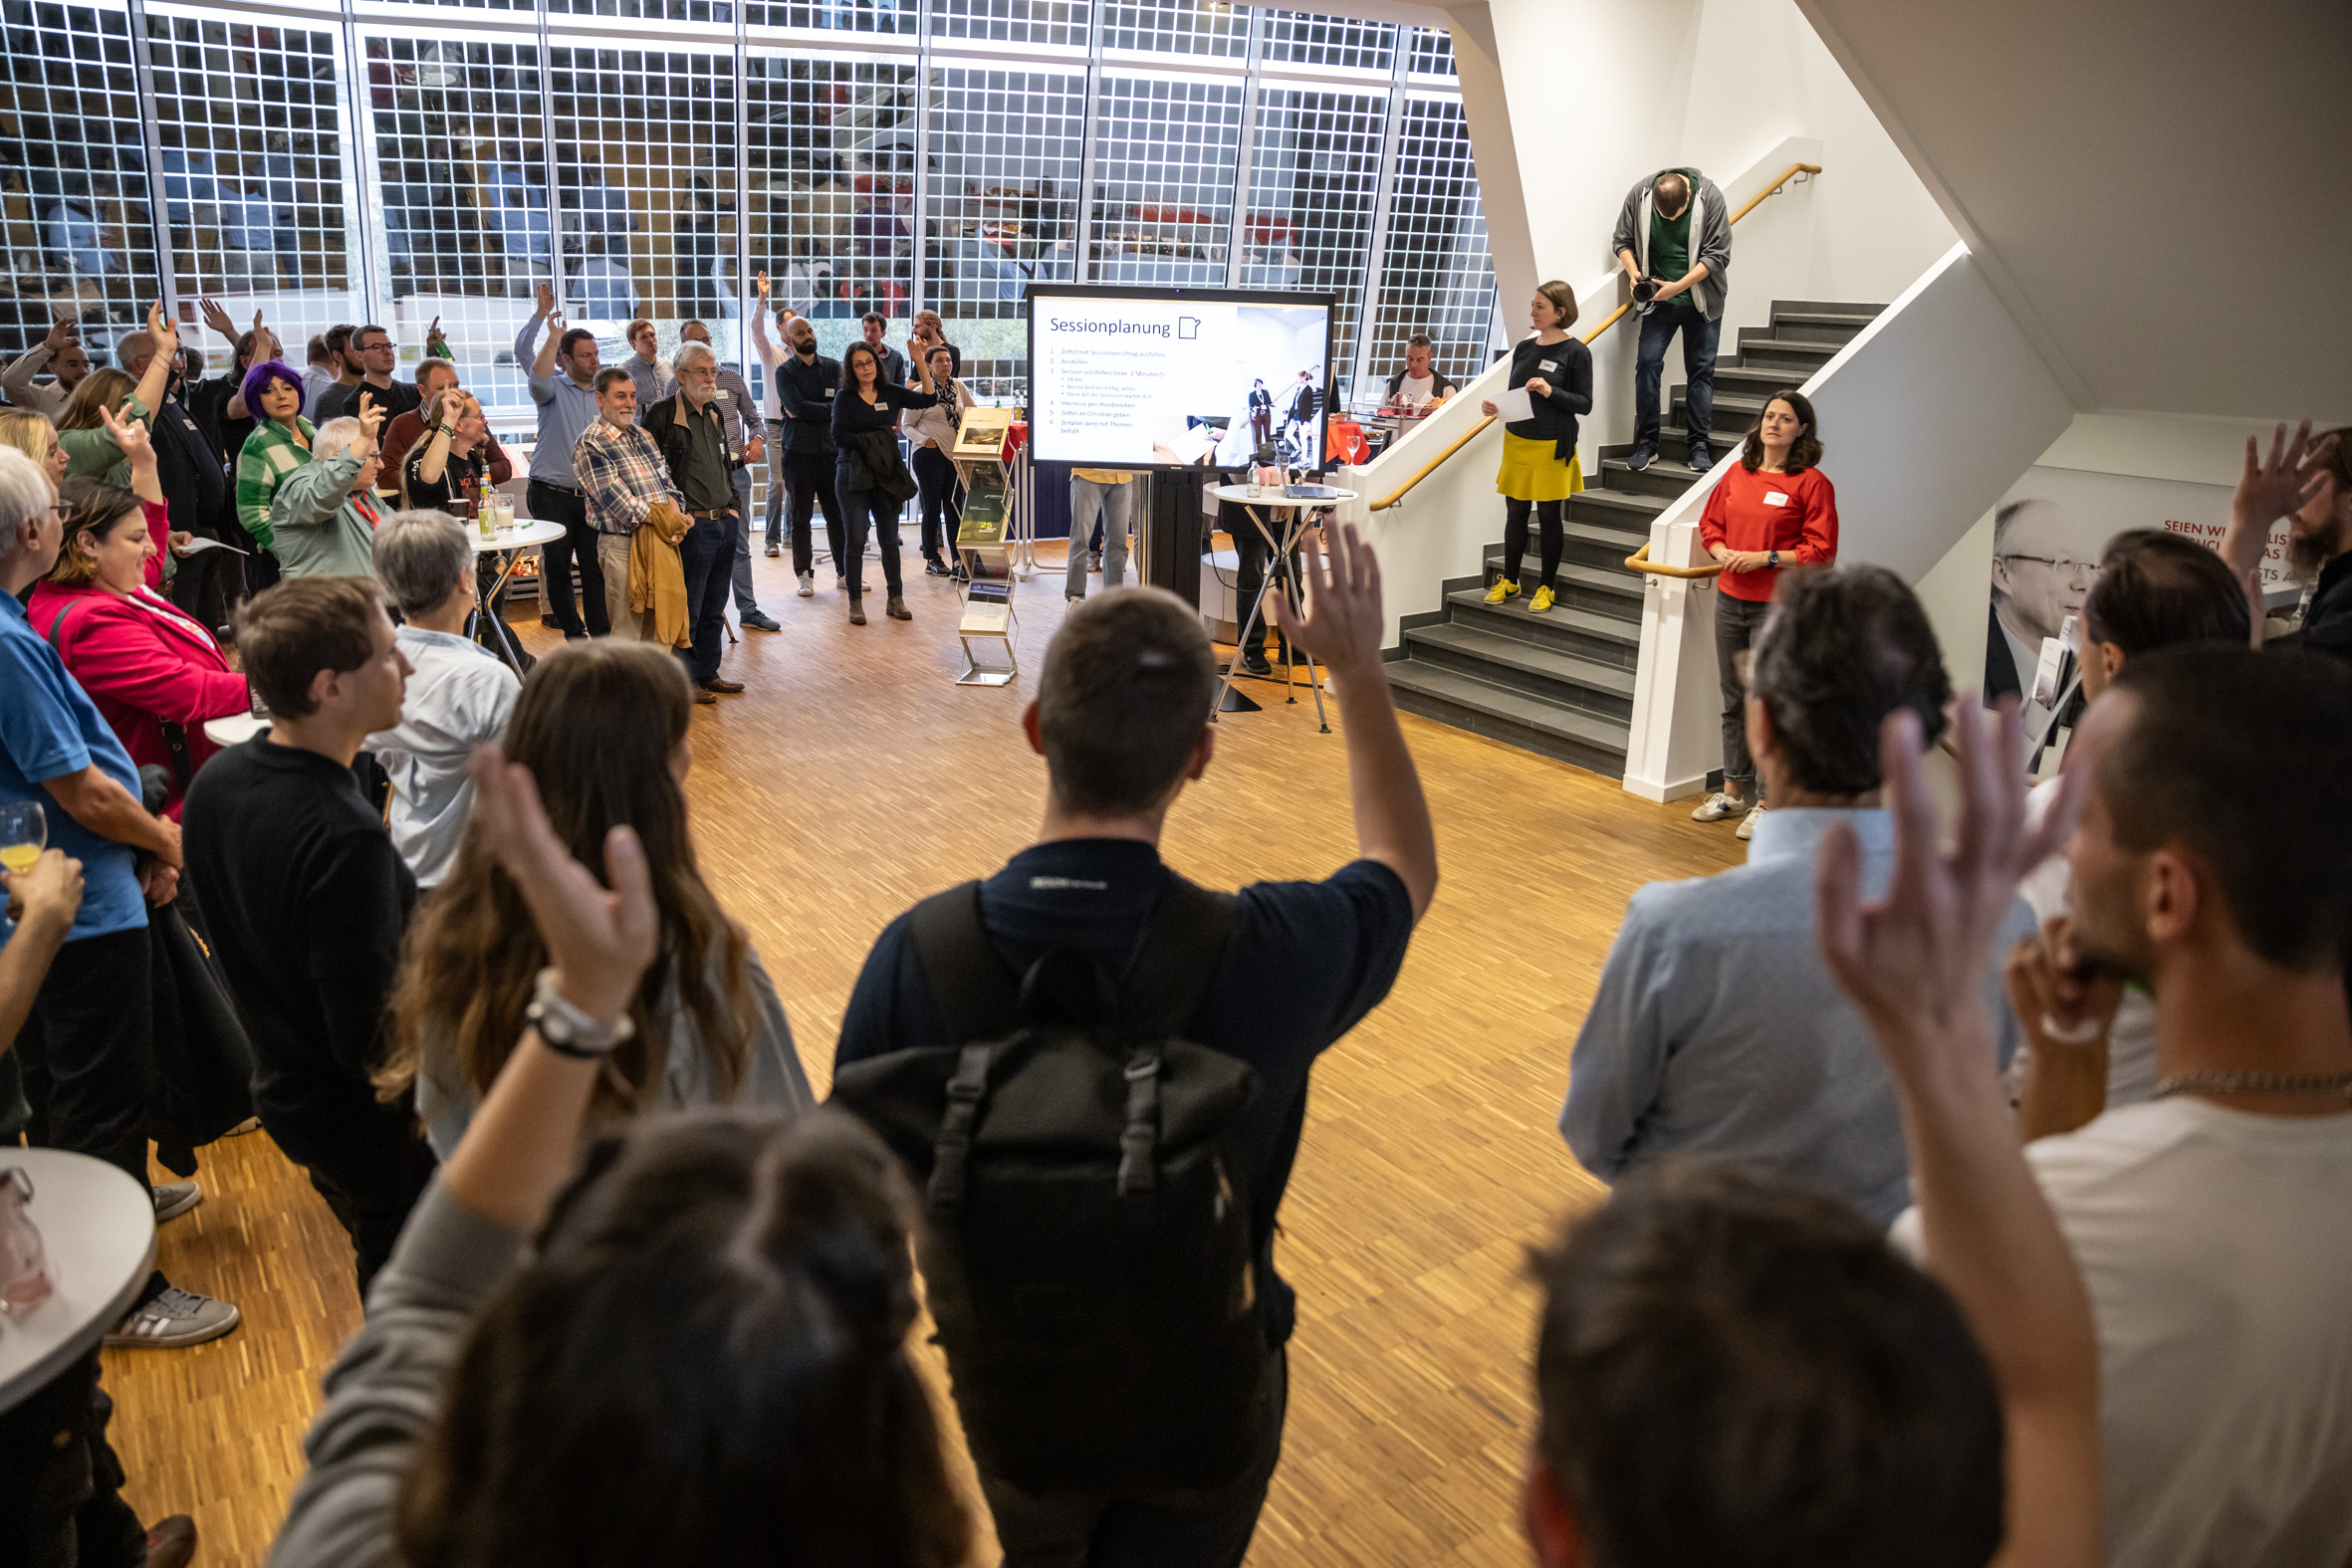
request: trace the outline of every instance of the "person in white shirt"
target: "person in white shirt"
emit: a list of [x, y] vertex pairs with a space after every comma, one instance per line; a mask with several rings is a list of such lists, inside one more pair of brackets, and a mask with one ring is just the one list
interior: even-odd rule
[[[70, 315], [60, 315], [42, 341], [0, 372], [0, 390], [11, 404], [48, 415], [54, 424], [63, 413], [76, 386], [91, 372], [93, 364], [77, 334], [77, 319]], [[33, 379], [46, 368], [55, 378], [44, 385]]]
[[1383, 400], [1383, 410], [1388, 412], [1425, 413], [1434, 405], [1459, 391], [1456, 382], [1434, 368], [1433, 342], [1426, 335], [1416, 333], [1408, 341], [1405, 368], [1387, 382]]
[[[2073, 946], [2085, 965], [2146, 985], [2156, 1001], [2157, 1099], [2103, 1112], [2078, 1129], [2030, 1143], [2025, 1154], [2082, 1270], [2099, 1328], [2104, 1537], [2111, 1568], [2337, 1568], [2352, 1554], [2352, 1024], [2344, 966], [2352, 935], [2352, 835], [2331, 831], [2279, 837], [2282, 801], [2302, 820], [2333, 821], [2352, 813], [2352, 673], [2334, 661], [2200, 644], [2135, 656], [2085, 717], [2066, 760], [2085, 801], [2070, 841]], [[1912, 1243], [1910, 1215], [1896, 1236]]]
[[513, 670], [465, 635], [466, 622], [476, 608], [475, 557], [465, 529], [439, 509], [394, 513], [376, 529], [372, 545], [375, 574], [404, 617], [395, 640], [414, 669], [406, 688], [398, 726], [369, 736], [365, 745], [393, 782], [388, 823], [394, 846], [423, 889], [439, 884], [453, 863], [472, 809], [473, 787], [467, 765], [475, 749], [502, 739], [521, 686]]

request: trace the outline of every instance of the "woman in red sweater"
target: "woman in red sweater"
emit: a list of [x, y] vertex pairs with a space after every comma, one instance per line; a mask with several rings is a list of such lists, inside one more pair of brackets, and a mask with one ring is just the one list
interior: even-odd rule
[[27, 610], [32, 627], [55, 644], [68, 671], [82, 684], [137, 765], [160, 764], [168, 776], [165, 815], [176, 819], [189, 779], [216, 749], [202, 734], [203, 721], [249, 711], [248, 689], [208, 631], [159, 592], [162, 550], [172, 543], [143, 428], [124, 444], [134, 483], [152, 499], [94, 479], [70, 479], [60, 488], [64, 541], [55, 568], [37, 584]]
[[1817, 468], [1822, 452], [1813, 406], [1794, 388], [1772, 393], [1755, 429], [1747, 436], [1740, 464], [1727, 472], [1709, 498], [1699, 527], [1702, 545], [1722, 567], [1714, 628], [1723, 701], [1724, 790], [1712, 794], [1691, 814], [1705, 823], [1741, 816], [1737, 837], [1749, 840], [1765, 808], [1746, 733], [1744, 657], [1764, 620], [1780, 569], [1834, 564], [1839, 527], [1833, 485]]

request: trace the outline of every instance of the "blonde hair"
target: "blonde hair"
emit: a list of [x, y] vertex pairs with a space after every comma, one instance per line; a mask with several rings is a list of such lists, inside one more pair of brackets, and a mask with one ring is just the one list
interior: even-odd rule
[[1553, 280], [1537, 284], [1536, 293], [1551, 303], [1558, 317], [1557, 326], [1564, 329], [1574, 324], [1578, 316], [1578, 306], [1573, 290], [1565, 282]]
[[0, 444], [13, 448], [46, 465], [57, 445], [56, 429], [47, 415], [33, 410], [8, 408], [0, 410]]
[[101, 410], [118, 412], [137, 384], [125, 371], [110, 367], [95, 370], [76, 387], [58, 424], [60, 430], [102, 429], [106, 423]]

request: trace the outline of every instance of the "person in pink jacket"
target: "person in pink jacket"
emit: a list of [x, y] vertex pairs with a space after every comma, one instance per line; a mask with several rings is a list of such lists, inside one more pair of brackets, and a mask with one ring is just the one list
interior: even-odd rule
[[176, 820], [188, 782], [216, 748], [203, 735], [203, 721], [250, 710], [245, 678], [232, 670], [213, 636], [160, 592], [163, 549], [184, 547], [188, 536], [171, 536], [144, 430], [132, 426], [124, 450], [132, 469], [133, 491], [91, 479], [68, 479], [59, 489], [64, 539], [56, 566], [35, 587], [27, 612], [33, 628], [56, 646], [67, 669], [84, 686], [137, 765], [160, 764], [168, 776], [165, 814]]

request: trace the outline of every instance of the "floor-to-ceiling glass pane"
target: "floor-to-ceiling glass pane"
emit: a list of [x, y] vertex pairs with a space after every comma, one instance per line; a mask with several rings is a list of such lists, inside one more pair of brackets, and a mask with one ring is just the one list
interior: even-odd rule
[[1407, 64], [1408, 72], [1413, 78], [1452, 82], [1457, 77], [1450, 29], [1416, 27], [1411, 29], [1412, 37]]
[[1433, 338], [1437, 366], [1459, 379], [1484, 368], [1494, 300], [1494, 277], [1466, 119], [1458, 98], [1412, 95], [1405, 99], [1392, 204], [1368, 362], [1373, 367], [1401, 362], [1406, 341], [1417, 332]]
[[1393, 24], [1338, 18], [1303, 12], [1271, 11], [1264, 14], [1262, 56], [1264, 63], [1386, 77], [1393, 71], [1396, 28]]
[[746, 24], [751, 28], [827, 33], [914, 36], [919, 30], [919, 0], [749, 0], [745, 7]]
[[13, 0], [0, 8], [0, 40], [6, 45], [5, 88], [0, 91], [0, 231], [5, 237], [5, 297], [0, 303], [0, 353], [9, 360], [41, 338], [61, 314], [80, 319], [94, 362], [108, 364], [113, 334], [130, 329], [158, 293], [144, 150], [126, 12], [115, 6], [31, 4]]
[[1087, 49], [1091, 7], [1084, 0], [930, 0], [932, 38], [962, 48], [1002, 45], [1032, 51], [1082, 53]]
[[813, 319], [823, 351], [835, 354], [858, 335], [857, 318], [872, 310], [890, 319], [891, 341], [903, 342], [911, 311], [915, 158], [916, 68], [912, 59], [826, 58], [761, 47], [751, 51], [746, 77], [752, 204], [749, 237], [752, 267], [770, 274], [774, 301]]
[[925, 301], [941, 314], [948, 338], [964, 350], [964, 377], [981, 396], [1015, 395], [1026, 375], [1026, 288], [1031, 281], [1065, 281], [1070, 278], [1083, 147], [1085, 83], [1082, 73], [1001, 68], [987, 62], [951, 62], [933, 69]]
[[1099, 85], [1094, 195], [1086, 282], [1170, 287], [1221, 287], [1226, 283], [1235, 173], [1239, 152], [1244, 85], [1236, 80], [1105, 72]]
[[[164, 199], [174, 276], [184, 318], [198, 298], [214, 298], [242, 328], [258, 308], [291, 356], [301, 357], [304, 340], [337, 322], [364, 322], [367, 313], [353, 289], [358, 270], [353, 202], [345, 178], [346, 91], [336, 32], [329, 26], [292, 26], [174, 6], [146, 11]], [[201, 336], [207, 356], [225, 358], [226, 344]]]
[[497, 35], [474, 38], [368, 30], [362, 37], [379, 191], [378, 296], [392, 301], [392, 331], [408, 369], [437, 320], [469, 389], [491, 410], [521, 415], [530, 407], [522, 370], [512, 362], [512, 341], [540, 283], [553, 281], [549, 184], [538, 43]]
[[1331, 364], [1316, 371], [1315, 384], [1327, 387], [1332, 376], [1347, 377], [1352, 364], [1377, 188], [1387, 94], [1268, 87], [1261, 92], [1251, 163], [1251, 197], [1242, 225], [1243, 251], [1235, 285], [1250, 289], [1328, 291], [1337, 294]]
[[1240, 60], [1248, 51], [1251, 10], [1214, 0], [1104, 0], [1102, 15], [1104, 49], [1117, 54], [1225, 57]]
[[653, 321], [663, 355], [674, 349], [678, 328], [689, 318], [708, 322], [722, 357], [734, 357], [739, 294], [736, 267], [735, 80], [732, 53], [622, 48], [557, 41], [550, 45], [553, 197], [565, 278], [565, 311], [571, 322], [596, 330], [607, 362], [628, 352], [621, 336], [633, 318]]

